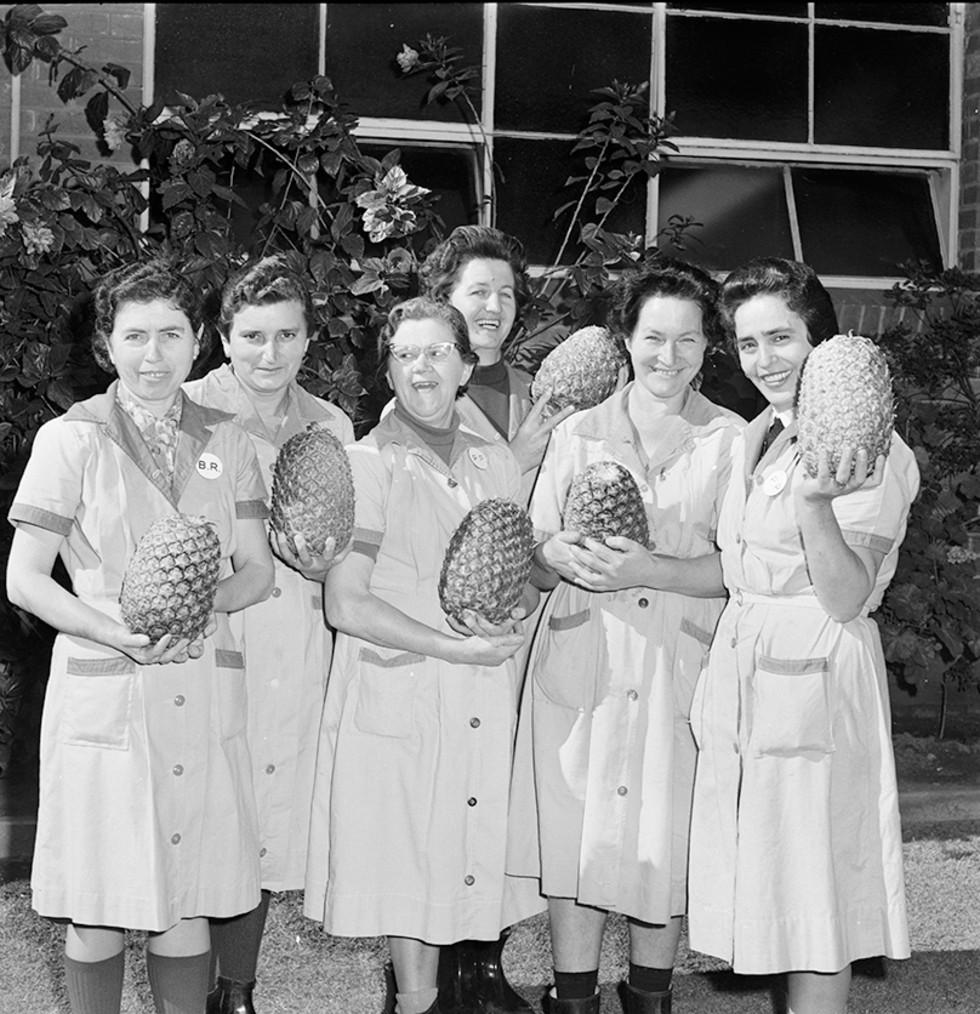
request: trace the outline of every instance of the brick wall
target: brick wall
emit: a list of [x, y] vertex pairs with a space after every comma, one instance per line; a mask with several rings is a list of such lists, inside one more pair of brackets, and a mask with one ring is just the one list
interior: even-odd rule
[[962, 147], [959, 213], [959, 266], [968, 271], [980, 271], [980, 3], [968, 3], [966, 7], [962, 122]]
[[[132, 72], [126, 94], [134, 105], [139, 106], [142, 97], [143, 3], [83, 3], [41, 4], [47, 11], [63, 16], [69, 24], [59, 37], [63, 46], [73, 49], [84, 46], [83, 59], [98, 67], [110, 62], [124, 66]], [[35, 61], [21, 77], [20, 154], [33, 154], [40, 130], [51, 113], [58, 124], [57, 137], [79, 144], [83, 158], [100, 159], [91, 131], [84, 118], [84, 106], [87, 96], [77, 102], [62, 104], [55, 87], [48, 85], [49, 65]], [[0, 115], [5, 117], [2, 133], [4, 161], [10, 156], [10, 92], [9, 77], [5, 77], [0, 88]], [[112, 160], [132, 165], [127, 152], [118, 152]], [[123, 111], [116, 100], [110, 98], [110, 111]]]

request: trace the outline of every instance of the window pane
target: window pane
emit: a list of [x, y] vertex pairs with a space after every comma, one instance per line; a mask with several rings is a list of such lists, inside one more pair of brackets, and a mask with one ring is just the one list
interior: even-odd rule
[[716, 3], [694, 2], [685, 3], [677, 2], [670, 2], [667, 6], [671, 9], [706, 11], [718, 11], [732, 13], [761, 14], [765, 15], [795, 17], [807, 17], [807, 2], [775, 2], [767, 3], [763, 0], [757, 3]]
[[405, 170], [411, 183], [428, 188], [438, 199], [434, 208], [442, 218], [447, 232], [458, 225], [475, 223], [478, 217], [477, 176], [477, 158], [472, 149], [370, 143], [359, 143], [361, 151], [380, 160], [395, 146], [401, 150], [400, 164]]
[[[449, 45], [463, 49], [462, 66], [480, 66], [482, 62], [483, 11], [481, 3], [405, 4], [328, 3], [327, 12], [326, 69], [341, 96], [358, 116], [393, 117], [457, 122], [464, 118], [457, 103], [436, 102], [423, 106], [424, 97], [433, 84], [424, 73], [405, 77], [394, 60], [404, 43], [414, 47], [425, 34], [447, 37]], [[478, 78], [470, 94], [477, 111], [481, 109], [481, 86]]]
[[176, 102], [175, 89], [199, 98], [219, 91], [231, 104], [253, 101], [277, 105], [293, 83], [312, 78], [317, 73], [318, 15], [316, 4], [156, 4], [156, 34], [155, 95], [165, 101]]
[[497, 62], [495, 114], [497, 128], [576, 133], [586, 120], [588, 108], [597, 101], [591, 90], [609, 85], [615, 79], [637, 85], [650, 79], [651, 16], [618, 12], [582, 11], [501, 3], [498, 7]]
[[879, 172], [796, 168], [792, 172], [803, 257], [818, 273], [863, 276], [893, 276], [901, 274], [899, 264], [910, 259], [919, 259], [941, 269], [942, 261], [928, 182], [926, 176]]
[[[552, 217], [555, 210], [566, 202], [577, 198], [578, 191], [563, 187], [572, 169], [578, 169], [569, 156], [572, 141], [530, 141], [502, 138], [496, 142], [494, 159], [504, 178], [497, 181], [495, 219], [497, 227], [515, 235], [525, 244], [530, 262], [537, 264], [552, 264], [556, 257], [569, 222], [570, 210], [556, 223]], [[637, 181], [605, 224], [610, 231], [644, 233], [646, 191], [645, 182]], [[574, 260], [574, 250], [563, 258], [564, 264]]]
[[815, 97], [814, 126], [816, 143], [946, 150], [949, 144], [949, 35], [819, 26], [815, 30]]
[[676, 112], [676, 128], [680, 135], [804, 142], [807, 138], [808, 34], [805, 24], [672, 17], [667, 20], [667, 44], [666, 109]]
[[709, 270], [728, 271], [754, 257], [765, 256], [793, 257], [793, 248], [781, 169], [720, 166], [681, 168], [669, 166], [660, 173], [659, 229], [668, 227], [671, 216], [693, 216], [702, 226], [688, 230], [683, 237], [683, 249], [676, 249], [660, 241], [665, 252], [674, 253]]
[[939, 26], [947, 26], [949, 19], [949, 5], [945, 3], [880, 3], [858, 2], [826, 3], [819, 2], [815, 3], [815, 16], [819, 19], [834, 19], [885, 23], [916, 24]]

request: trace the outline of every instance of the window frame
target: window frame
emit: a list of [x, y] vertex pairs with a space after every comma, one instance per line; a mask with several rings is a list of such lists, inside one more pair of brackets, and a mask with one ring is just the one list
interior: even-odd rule
[[[859, 167], [869, 169], [915, 170], [927, 172], [944, 266], [958, 264], [959, 245], [958, 226], [962, 140], [963, 62], [965, 26], [965, 3], [951, 2], [948, 26], [918, 25], [850, 19], [817, 18], [813, 1], [807, 4], [806, 18], [777, 14], [669, 8], [667, 3], [529, 3], [522, 6], [646, 14], [652, 19], [649, 75], [652, 110], [660, 115], [666, 114], [666, 35], [668, 18], [680, 17], [771, 21], [808, 24], [808, 142], [757, 142], [679, 135], [671, 138], [679, 150], [665, 161], [681, 166], [736, 164], [782, 166], [787, 183], [790, 224], [795, 250], [799, 252], [799, 227], [796, 220], [789, 177], [791, 165], [811, 164], [827, 168]], [[949, 35], [949, 148], [942, 150], [899, 149], [819, 144], [813, 141], [814, 39], [817, 25], [869, 28], [882, 31], [910, 31]], [[375, 117], [361, 117], [354, 135], [367, 142], [409, 146], [472, 146], [475, 150], [480, 223], [493, 224], [493, 151], [496, 137], [574, 142], [576, 135], [563, 132], [500, 130], [495, 129], [495, 98], [498, 3], [483, 3], [482, 108], [478, 123]], [[890, 287], [898, 277], [825, 275], [826, 284], [841, 289], [882, 289]], [[656, 176], [647, 183], [646, 240], [651, 243], [659, 230], [659, 184]], [[145, 4], [146, 67], [151, 68], [157, 4]], [[327, 3], [319, 3], [319, 71], [329, 75], [326, 63]], [[154, 77], [144, 71], [144, 86]]]

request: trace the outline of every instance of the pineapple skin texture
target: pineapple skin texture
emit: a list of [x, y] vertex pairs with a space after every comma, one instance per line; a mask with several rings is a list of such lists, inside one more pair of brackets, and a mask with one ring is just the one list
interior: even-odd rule
[[571, 405], [580, 410], [592, 407], [602, 402], [614, 392], [625, 357], [607, 329], [599, 326], [588, 326], [574, 332], [551, 351], [542, 362], [532, 384], [531, 393], [533, 400], [537, 401], [550, 389], [549, 407], [554, 412]]
[[444, 612], [458, 621], [464, 610], [472, 610], [493, 624], [505, 622], [519, 603], [531, 570], [534, 545], [533, 527], [525, 510], [509, 500], [493, 498], [481, 502], [469, 511], [452, 536], [444, 558], [438, 586], [440, 603]]
[[867, 451], [870, 468], [880, 454], [888, 454], [894, 425], [894, 407], [891, 380], [885, 356], [875, 343], [865, 337], [851, 334], [835, 336], [817, 345], [806, 359], [800, 385], [797, 413], [798, 437], [802, 459], [807, 472], [812, 477], [817, 475], [820, 450], [827, 451], [830, 472], [833, 476], [838, 468], [843, 447], [848, 444], [856, 451], [862, 447]]
[[567, 531], [574, 531], [600, 542], [609, 536], [623, 536], [650, 548], [652, 544], [647, 516], [641, 495], [632, 474], [617, 462], [611, 460], [593, 463], [574, 477], [568, 491], [562, 527]]
[[220, 570], [220, 541], [215, 527], [205, 518], [177, 514], [155, 521], [141, 538], [124, 574], [120, 595], [121, 618], [131, 631], [147, 635], [154, 644], [166, 634], [195, 641], [202, 636], [213, 608]]
[[338, 551], [349, 542], [353, 531], [354, 515], [354, 486], [349, 460], [342, 444], [326, 427], [312, 422], [306, 429], [287, 440], [278, 453], [273, 472], [270, 515], [271, 528], [287, 536], [291, 547], [295, 551], [294, 535], [302, 534], [311, 552], [320, 556], [328, 538], [333, 538]]

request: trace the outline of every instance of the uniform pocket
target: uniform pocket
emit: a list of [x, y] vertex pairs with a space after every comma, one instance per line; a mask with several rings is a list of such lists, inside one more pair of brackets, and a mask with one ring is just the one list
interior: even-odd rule
[[69, 657], [66, 662], [65, 692], [62, 725], [62, 740], [65, 744], [127, 750], [130, 742], [130, 719], [136, 674], [136, 664], [133, 660], [121, 657], [99, 658], [77, 658]]
[[595, 706], [597, 673], [595, 658], [598, 643], [605, 635], [592, 629], [590, 608], [566, 615], [551, 614], [542, 633], [545, 642], [534, 657], [534, 686], [550, 701], [561, 706], [578, 710], [590, 710]]
[[829, 661], [825, 658], [799, 659], [780, 659], [763, 656], [757, 660], [752, 693], [753, 712], [749, 748], [757, 755], [789, 756], [804, 752], [831, 753], [834, 749], [829, 702]]
[[407, 738], [412, 734], [414, 727], [414, 705], [418, 678], [414, 668], [425, 661], [425, 656], [409, 652], [403, 652], [393, 656], [385, 656], [370, 648], [362, 647], [359, 653], [359, 677], [357, 683], [357, 697], [353, 719], [355, 726], [364, 733], [392, 738]]
[[247, 722], [247, 693], [244, 660], [241, 652], [225, 649], [216, 649], [214, 678], [216, 689], [217, 725], [221, 739], [231, 739], [245, 734]]

